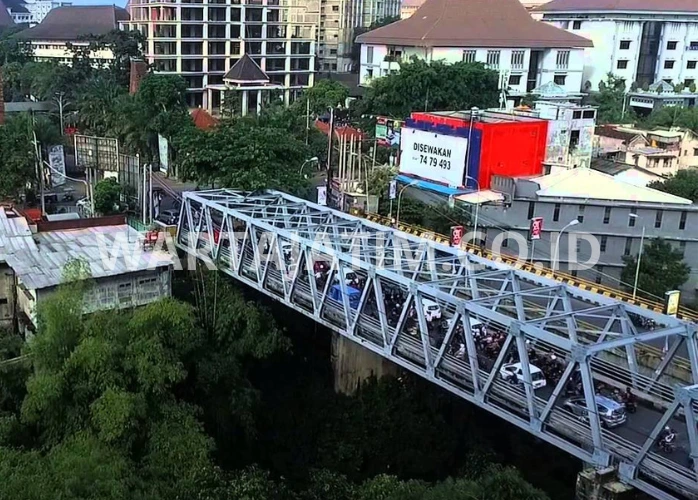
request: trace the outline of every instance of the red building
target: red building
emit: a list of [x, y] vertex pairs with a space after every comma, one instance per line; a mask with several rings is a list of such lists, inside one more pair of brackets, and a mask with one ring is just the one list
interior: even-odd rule
[[[492, 176], [497, 175], [520, 177], [543, 175], [544, 170], [543, 163], [546, 152], [548, 122], [546, 120], [510, 114], [504, 111], [481, 111], [476, 113], [472, 125], [472, 137], [468, 144], [471, 149], [469, 164], [465, 170], [462, 185], [475, 188], [477, 184], [465, 176], [478, 179], [479, 189], [489, 189]], [[470, 138], [470, 110], [462, 112], [433, 112], [429, 113], [417, 112], [412, 114], [405, 126], [430, 131], [440, 134]]]

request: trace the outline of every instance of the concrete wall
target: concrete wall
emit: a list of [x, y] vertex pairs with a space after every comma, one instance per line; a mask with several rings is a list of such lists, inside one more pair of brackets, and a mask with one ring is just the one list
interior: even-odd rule
[[356, 392], [362, 382], [372, 377], [380, 378], [386, 375], [396, 376], [400, 370], [398, 366], [349, 339], [333, 332], [332, 343], [332, 361], [334, 372], [334, 381], [335, 391], [350, 395]]
[[[529, 215], [544, 218], [542, 238], [535, 243], [534, 259], [549, 266], [558, 232], [570, 221], [582, 215], [584, 222], [571, 228], [573, 233], [589, 233], [595, 236], [602, 248], [599, 261], [594, 271], [586, 270], [574, 271], [582, 278], [614, 286], [624, 265], [622, 258], [626, 253], [626, 244], [630, 255], [638, 255], [643, 223], [646, 230], [646, 239], [662, 237], [684, 253], [684, 260], [692, 269], [687, 282], [682, 289], [684, 300], [695, 300], [698, 283], [698, 207], [694, 205], [653, 207], [649, 205], [634, 205], [630, 203], [595, 204], [590, 200], [561, 199], [557, 200], [513, 200], [511, 207], [483, 205], [480, 209], [479, 227], [487, 233], [486, 245], [490, 248], [497, 235], [506, 230], [516, 231], [527, 240], [530, 220]], [[570, 269], [567, 264], [577, 248], [576, 241], [568, 236], [562, 236], [560, 244], [560, 267], [564, 270]], [[577, 259], [585, 261], [589, 258], [591, 249], [587, 242], [581, 241]], [[634, 208], [639, 218], [633, 228], [629, 224], [629, 215]], [[518, 249], [512, 240], [509, 247], [502, 249], [504, 253], [516, 254]], [[655, 225], [658, 209], [662, 213], [660, 227], [656, 229]], [[683, 211], [687, 214], [684, 229], [679, 229]], [[609, 223], [604, 223], [607, 206], [610, 210]], [[556, 205], [560, 207], [555, 221]], [[597, 270], [611, 277], [600, 276]], [[530, 251], [530, 241], [526, 247]]]

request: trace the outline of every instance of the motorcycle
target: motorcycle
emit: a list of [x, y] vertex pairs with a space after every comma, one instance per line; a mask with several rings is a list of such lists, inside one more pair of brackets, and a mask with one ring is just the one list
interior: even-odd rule
[[624, 402], [625, 408], [627, 412], [632, 414], [636, 413], [637, 409], [637, 403], [633, 400], [627, 400], [627, 398]]
[[674, 439], [675, 441], [675, 434], [670, 434], [659, 440], [658, 446], [662, 452], [669, 454], [673, 452], [675, 448]]

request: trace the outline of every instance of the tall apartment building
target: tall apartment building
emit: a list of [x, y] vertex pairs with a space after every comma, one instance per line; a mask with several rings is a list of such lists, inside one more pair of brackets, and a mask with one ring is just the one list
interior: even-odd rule
[[318, 52], [318, 68], [323, 71], [333, 71], [346, 72], [351, 70], [351, 55], [355, 29], [359, 27], [368, 27], [375, 22], [387, 18], [400, 16], [401, 0], [321, 0], [321, 7], [318, 39], [319, 43]]
[[687, 87], [698, 81], [698, 0], [553, 0], [536, 9], [537, 15], [542, 15], [542, 20], [558, 27], [593, 40], [593, 48], [586, 49], [584, 76], [586, 88], [596, 90], [600, 81], [604, 80], [609, 72], [625, 79], [629, 86], [634, 82], [642, 86], [664, 81], [673, 85], [684, 83]]
[[288, 104], [302, 89], [312, 86], [314, 81], [317, 27], [319, 23], [320, 0], [131, 0], [127, 6], [131, 17], [127, 28], [140, 30], [147, 38], [146, 57], [156, 72], [182, 75], [188, 83], [187, 102], [190, 107], [203, 107], [214, 113], [219, 112], [226, 90], [238, 90], [240, 83], [230, 86], [224, 77], [246, 53], [264, 74], [265, 78], [255, 83], [262, 87], [282, 91], [284, 102]]

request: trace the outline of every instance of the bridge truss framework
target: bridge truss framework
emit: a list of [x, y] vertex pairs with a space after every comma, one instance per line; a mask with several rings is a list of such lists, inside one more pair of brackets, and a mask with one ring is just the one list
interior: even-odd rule
[[[695, 426], [698, 395], [698, 340], [695, 325], [567, 285], [510, 266], [342, 213], [283, 193], [268, 191], [245, 193], [222, 189], [184, 193], [177, 235], [178, 247], [378, 354], [595, 466], [617, 465], [622, 480], [660, 499], [698, 498], [698, 437]], [[596, 409], [596, 385], [602, 382], [620, 388], [630, 384], [638, 396], [662, 408], [650, 430], [634, 440], [606, 428]], [[534, 391], [528, 352], [533, 348], [556, 356], [564, 362], [564, 373], [546, 398]], [[665, 424], [679, 421], [685, 426], [690, 464], [658, 454], [653, 446]], [[472, 325], [479, 322], [508, 334], [496, 359], [484, 360], [478, 350]], [[581, 376], [587, 418], [576, 417], [561, 407], [565, 386], [572, 376]], [[668, 337], [672, 342], [652, 374], [641, 368], [637, 358], [642, 346]], [[665, 382], [665, 372], [685, 351], [693, 384], [671, 387]], [[449, 322], [443, 338], [435, 338], [422, 301], [435, 301]], [[500, 378], [501, 367], [510, 359], [521, 361], [523, 384], [514, 386]], [[350, 302], [347, 279], [351, 272], [363, 278], [358, 305]], [[406, 299], [392, 322], [385, 297], [397, 291]], [[643, 332], [634, 325], [633, 317], [651, 318], [659, 327]], [[449, 349], [458, 334], [467, 354], [460, 360]], [[318, 280], [316, 261], [327, 261], [330, 270], [326, 280]]]

